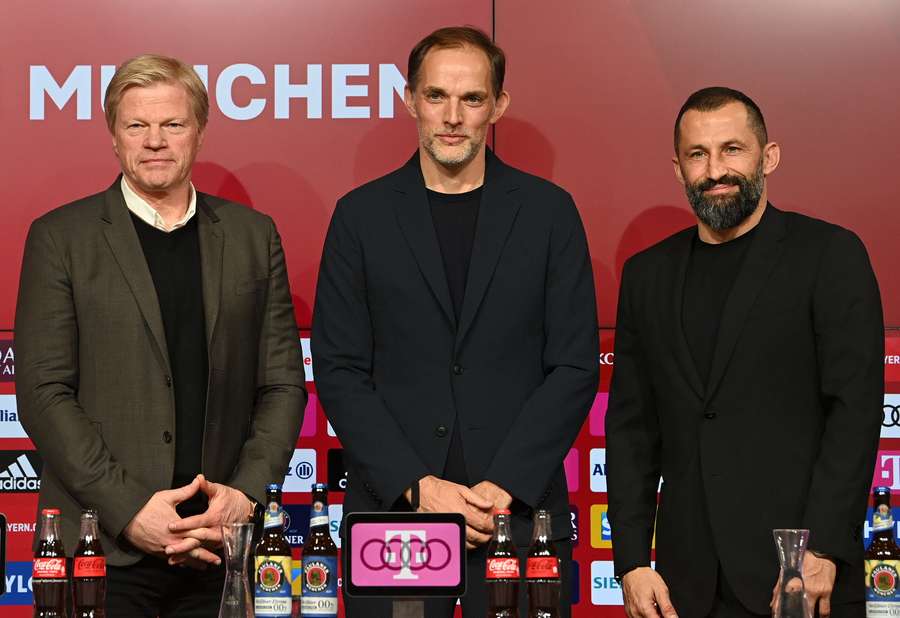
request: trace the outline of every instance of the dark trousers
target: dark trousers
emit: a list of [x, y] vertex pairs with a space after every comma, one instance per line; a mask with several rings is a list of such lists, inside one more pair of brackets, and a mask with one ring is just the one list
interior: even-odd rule
[[[741, 604], [720, 567], [718, 577], [717, 588], [713, 606], [708, 618], [768, 618], [771, 614], [757, 614], [750, 611]], [[831, 605], [831, 618], [865, 618], [865, 602]], [[814, 607], [814, 616], [819, 617], [818, 611]]]
[[134, 565], [123, 567], [107, 566], [107, 615], [111, 618], [125, 617], [132, 618], [209, 618], [217, 615], [224, 585], [225, 569], [223, 565], [200, 571], [185, 567], [170, 566], [163, 560], [149, 556]]
[[[484, 618], [487, 606], [487, 592], [485, 577], [486, 545], [467, 553], [467, 573], [466, 592], [460, 599], [464, 618]], [[353, 597], [343, 594], [346, 618], [392, 618], [393, 599], [378, 599]], [[568, 540], [554, 542], [559, 555], [561, 571], [560, 618], [571, 618], [572, 565], [572, 543]], [[456, 602], [455, 598], [448, 599], [427, 599], [424, 603], [424, 618], [452, 618]], [[519, 591], [520, 614], [525, 617], [527, 609], [526, 587], [523, 579]], [[523, 577], [527, 548], [519, 547], [518, 551]]]

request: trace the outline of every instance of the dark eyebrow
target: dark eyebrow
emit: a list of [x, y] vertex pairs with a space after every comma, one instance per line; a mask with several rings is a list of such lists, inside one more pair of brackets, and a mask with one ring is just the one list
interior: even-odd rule
[[433, 94], [446, 95], [447, 93], [442, 89], [438, 87], [434, 86], [427, 86], [423, 88], [423, 93], [427, 95], [428, 94]]

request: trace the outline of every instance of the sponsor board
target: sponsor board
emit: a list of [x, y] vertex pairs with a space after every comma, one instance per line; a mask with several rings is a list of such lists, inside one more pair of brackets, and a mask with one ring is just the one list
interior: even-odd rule
[[311, 352], [310, 343], [310, 339], [307, 337], [302, 337], [300, 340], [301, 345], [302, 359], [306, 382], [314, 382], [314, 377]]
[[318, 416], [317, 412], [318, 404], [318, 396], [314, 393], [308, 393], [308, 400], [305, 408], [303, 420], [300, 433], [300, 437], [313, 437], [316, 433]]
[[327, 456], [327, 480], [329, 491], [340, 492], [345, 492], [347, 488], [347, 472], [344, 463], [344, 450], [339, 448], [337, 449], [328, 449]]
[[590, 488], [592, 492], [599, 493], [605, 493], [607, 489], [606, 462], [606, 448], [590, 449]]
[[42, 469], [42, 461], [36, 451], [0, 451], [0, 493], [36, 492], [40, 490], [40, 476]]
[[591, 526], [591, 546], [594, 548], [600, 548], [607, 549], [612, 548], [611, 528], [608, 517], [608, 504], [595, 504], [591, 506], [590, 514]]
[[13, 382], [15, 379], [15, 357], [13, 345], [13, 340], [6, 339], [0, 341], [0, 382]]
[[881, 438], [900, 438], [900, 394], [884, 394], [881, 428]]
[[608, 405], [608, 401], [609, 393], [599, 391], [596, 395], [589, 414], [589, 430], [591, 435], [596, 436], [605, 436], [605, 418]]
[[285, 520], [284, 527], [284, 535], [288, 542], [293, 547], [302, 547], [308, 534], [310, 515], [310, 505], [288, 504], [284, 504], [283, 507]]
[[343, 504], [332, 504], [328, 506], [330, 532], [333, 540], [338, 549], [341, 549], [340, 527], [343, 516]]
[[[594, 561], [591, 564], [591, 603], [594, 605], [619, 606], [623, 605], [622, 590], [614, 575], [614, 563], [610, 560]], [[655, 563], [651, 561], [651, 568], [655, 568]]]
[[316, 465], [317, 461], [315, 449], [295, 449], [294, 453], [292, 457], [285, 477], [282, 489], [283, 492], [301, 492], [310, 493], [312, 486], [316, 481], [317, 477], [317, 469]]
[[6, 585], [6, 594], [0, 596], [0, 606], [22, 605], [27, 606], [31, 606], [33, 602], [32, 591], [32, 561], [25, 562], [7, 562], [6, 567], [5, 581]]
[[900, 451], [896, 450], [879, 450], [877, 455], [872, 485], [873, 488], [877, 486], [887, 486], [893, 491], [900, 490]]
[[328, 422], [327, 420], [327, 435], [331, 437], [336, 437], [336, 434], [332, 425], [329, 420]]
[[594, 605], [623, 605], [623, 600], [621, 588], [615, 577], [614, 570], [613, 561], [609, 560], [602, 561], [593, 561], [591, 564], [591, 603]]
[[27, 435], [19, 420], [15, 395], [8, 394], [4, 394], [0, 396], [0, 438], [27, 438]]
[[577, 506], [571, 504], [569, 505], [570, 513], [570, 519], [572, 530], [572, 534], [570, 538], [574, 547], [578, 547], [579, 537], [579, 511]]
[[579, 467], [578, 462], [579, 456], [578, 449], [572, 447], [564, 459], [564, 469], [569, 493], [578, 491], [580, 483]]
[[900, 384], [900, 336], [887, 336], [885, 339], [885, 355], [884, 359], [885, 367], [885, 382]]
[[580, 601], [580, 565], [574, 558], [571, 562], [572, 575], [571, 580], [571, 605], [577, 605]]

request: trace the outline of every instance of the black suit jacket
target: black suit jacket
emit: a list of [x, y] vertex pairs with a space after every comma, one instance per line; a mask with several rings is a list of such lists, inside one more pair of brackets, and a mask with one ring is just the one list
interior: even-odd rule
[[[110, 565], [126, 565], [138, 561], [143, 555], [121, 539], [121, 532], [154, 492], [172, 487], [175, 456], [175, 408], [170, 365], [157, 294], [118, 180], [107, 190], [46, 213], [32, 224], [26, 241], [16, 313], [17, 399], [21, 422], [45, 461], [38, 508], [60, 507], [65, 545], [71, 553], [78, 542], [80, 508], [99, 508], [102, 538]], [[283, 478], [299, 432], [306, 398], [297, 334], [281, 242], [271, 218], [245, 207], [198, 191], [197, 212], [209, 370], [201, 470], [212, 481], [230, 485], [263, 502], [266, 484]]]
[[455, 416], [459, 416], [468, 477], [473, 484], [487, 478], [516, 497], [513, 534], [526, 543], [532, 507], [549, 509], [554, 517], [554, 533], [559, 539], [570, 535], [567, 493], [562, 461], [578, 433], [594, 397], [598, 380], [596, 311], [591, 266], [581, 220], [570, 196], [554, 184], [508, 167], [488, 151], [487, 168], [463, 306], [456, 322], [417, 153], [403, 168], [352, 191], [338, 202], [329, 228], [320, 269], [313, 323], [312, 346], [317, 388], [325, 410], [345, 448], [349, 484], [344, 512], [392, 509], [415, 479], [443, 473]]
[[[809, 547], [837, 557], [839, 568], [832, 603], [862, 600], [863, 582], [861, 533], [878, 441], [883, 390], [883, 320], [877, 284], [862, 242], [846, 229], [768, 205], [725, 305], [707, 386], [701, 383], [682, 330], [682, 292], [695, 228], [687, 229], [630, 258], [623, 269], [616, 335], [614, 372], [606, 421], [609, 509], [617, 574], [649, 562], [651, 538], [656, 518], [657, 569], [668, 585], [679, 616], [706, 616], [712, 604], [719, 562], [740, 601], [753, 612], [766, 613], [779, 567], [772, 534], [774, 528], [809, 528]], [[664, 480], [658, 506], [656, 494], [660, 474]]]

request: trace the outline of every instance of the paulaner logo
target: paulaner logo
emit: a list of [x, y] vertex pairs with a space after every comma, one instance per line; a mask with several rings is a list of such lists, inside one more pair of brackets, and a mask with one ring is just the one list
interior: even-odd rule
[[[302, 99], [306, 102], [306, 119], [323, 119], [324, 83], [323, 64], [307, 64], [303, 65], [277, 64], [262, 68], [253, 64], [239, 63], [226, 66], [215, 78], [214, 88], [210, 88], [209, 65], [194, 65], [195, 70], [208, 89], [211, 107], [217, 106], [223, 115], [233, 120], [251, 120], [263, 115], [267, 108], [273, 109], [266, 115], [276, 119], [290, 119], [293, 100]], [[106, 89], [116, 70], [116, 65], [75, 65], [68, 75], [54, 76], [46, 65], [30, 65], [29, 70], [29, 120], [45, 120], [47, 99], [61, 111], [74, 101], [76, 120], [88, 120], [101, 111]], [[359, 105], [370, 97], [368, 83], [359, 83], [370, 76], [370, 64], [331, 64], [330, 69], [330, 117], [334, 119], [372, 118], [371, 105]], [[394, 118], [394, 103], [402, 100], [406, 80], [395, 64], [378, 64], [377, 69], [377, 101], [379, 118]], [[255, 95], [246, 104], [238, 105], [232, 95], [237, 81], [245, 81], [252, 86]], [[94, 105], [93, 92], [98, 94], [99, 105]]]
[[42, 469], [42, 462], [35, 451], [24, 452], [20, 451], [1, 451], [0, 456], [0, 492], [36, 492], [40, 490], [40, 473]]

